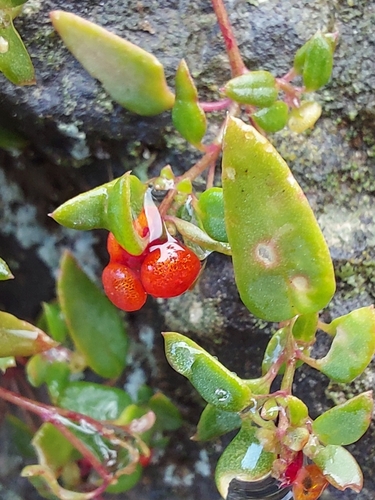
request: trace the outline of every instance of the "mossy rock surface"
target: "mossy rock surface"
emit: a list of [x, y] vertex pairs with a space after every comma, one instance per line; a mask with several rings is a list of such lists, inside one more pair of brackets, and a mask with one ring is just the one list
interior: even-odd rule
[[[230, 75], [222, 40], [209, 0], [110, 1], [88, 0], [29, 0], [15, 24], [31, 54], [36, 70], [37, 86], [16, 88], [0, 75], [0, 123], [11, 127], [29, 142], [22, 152], [0, 151], [0, 234], [0, 256], [7, 260], [16, 278], [12, 283], [3, 283], [0, 292], [0, 306], [30, 320], [35, 319], [41, 300], [48, 300], [54, 296], [54, 278], [61, 250], [68, 245], [91, 275], [98, 277], [106, 260], [105, 233], [88, 234], [61, 230], [45, 215], [67, 199], [129, 169], [152, 177], [168, 162], [179, 172], [185, 171], [197, 155], [173, 130], [168, 112], [154, 118], [140, 118], [112, 102], [97, 82], [87, 74], [64, 47], [49, 21], [48, 11], [61, 9], [76, 13], [107, 28], [154, 53], [165, 66], [168, 82], [172, 88], [175, 71], [181, 58], [185, 57], [203, 100], [214, 99]], [[232, 2], [229, 13], [246, 64], [252, 69], [267, 69], [279, 77], [287, 72], [297, 49], [319, 29], [339, 30], [339, 41], [335, 56], [332, 81], [314, 97], [323, 105], [323, 113], [314, 130], [300, 135], [284, 131], [271, 137], [303, 188], [321, 224], [333, 257], [338, 281], [338, 290], [323, 319], [328, 320], [375, 301], [375, 160], [375, 70], [373, 52], [375, 41], [375, 2], [366, 0], [309, 1], [285, 0], [250, 0], [246, 2]], [[130, 371], [142, 365], [152, 384], [163, 390], [177, 402], [188, 423], [172, 442], [158, 466], [146, 472], [146, 481], [127, 495], [128, 500], [159, 498], [194, 500], [198, 498], [219, 500], [211, 479], [221, 443], [201, 446], [189, 440], [202, 408], [200, 399], [180, 377], [174, 376], [163, 356], [160, 330], [173, 329], [189, 334], [241, 376], [256, 376], [268, 335], [275, 326], [259, 321], [248, 315], [236, 292], [230, 259], [219, 255], [211, 255], [206, 270], [193, 292], [181, 298], [156, 303], [149, 300], [146, 311], [131, 317], [130, 327], [135, 339], [153, 330], [155, 363], [149, 363], [144, 356]], [[329, 407], [343, 392], [343, 388], [328, 387], [328, 381], [312, 370], [301, 368], [296, 379], [299, 394], [305, 399], [313, 416]], [[351, 448], [364, 470], [365, 489], [358, 495], [330, 490], [329, 497], [339, 500], [373, 500], [375, 488], [373, 469], [375, 428], [373, 424], [368, 434]], [[0, 474], [4, 498], [18, 491], [21, 498], [38, 498], [15, 479], [11, 483]], [[367, 373], [352, 388], [353, 394], [373, 388], [375, 368], [371, 365]], [[322, 354], [326, 346], [320, 338], [315, 351]], [[11, 470], [17, 478], [17, 465]]]

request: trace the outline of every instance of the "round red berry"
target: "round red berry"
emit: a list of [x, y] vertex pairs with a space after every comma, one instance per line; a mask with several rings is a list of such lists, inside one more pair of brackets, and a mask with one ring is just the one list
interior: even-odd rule
[[116, 240], [114, 235], [110, 232], [107, 239], [107, 250], [110, 257], [111, 263], [115, 263], [122, 264], [134, 270], [139, 270], [142, 262], [145, 256], [145, 252], [138, 256], [133, 255], [126, 251]]
[[104, 269], [102, 275], [102, 281], [105, 292], [110, 301], [119, 308], [128, 312], [139, 310], [145, 303], [147, 298], [147, 294], [136, 272], [124, 265], [116, 263], [109, 263]]
[[193, 251], [174, 240], [169, 240], [163, 243], [151, 246], [141, 266], [141, 280], [146, 292], [155, 297], [162, 298], [169, 298], [178, 296], [187, 291], [198, 277], [201, 268], [199, 259]]

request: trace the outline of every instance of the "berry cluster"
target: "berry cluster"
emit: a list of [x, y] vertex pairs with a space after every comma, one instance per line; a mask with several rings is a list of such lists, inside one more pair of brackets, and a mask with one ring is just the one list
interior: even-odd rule
[[142, 254], [138, 256], [132, 255], [119, 245], [113, 234], [109, 233], [107, 243], [107, 248], [110, 258], [108, 265], [104, 269], [102, 275], [103, 286], [106, 294], [113, 304], [127, 312], [139, 310], [145, 304], [148, 294], [157, 298], [171, 298], [182, 294], [188, 290], [196, 280], [200, 272], [201, 267], [199, 259], [194, 252], [168, 234], [166, 240], [158, 239], [150, 243]]

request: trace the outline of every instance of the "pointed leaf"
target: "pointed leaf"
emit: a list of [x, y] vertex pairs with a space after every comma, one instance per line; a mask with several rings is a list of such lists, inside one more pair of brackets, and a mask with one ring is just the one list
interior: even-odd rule
[[134, 222], [140, 214], [144, 206], [144, 199], [147, 186], [134, 176], [127, 173], [118, 179], [109, 193], [107, 210], [106, 223], [105, 227], [113, 234], [118, 243], [132, 255], [140, 255], [144, 250], [149, 242], [148, 238], [140, 235], [135, 226]]
[[152, 396], [148, 403], [149, 408], [155, 413], [156, 418], [156, 422], [163, 430], [172, 431], [176, 430], [181, 427], [182, 423], [182, 417], [178, 409], [171, 401], [168, 397], [163, 394], [159, 392]]
[[60, 307], [59, 303], [42, 303], [43, 311], [43, 316], [46, 322], [48, 332], [53, 339], [61, 343], [65, 340], [67, 333], [67, 326]]
[[335, 336], [331, 346], [326, 356], [316, 362], [314, 366], [330, 378], [330, 379], [338, 382], [349, 383], [362, 373], [370, 362], [375, 352], [375, 313], [373, 305], [355, 310], [348, 314], [338, 318], [331, 322], [327, 327], [327, 332]]
[[28, 85], [35, 84], [35, 77], [33, 65], [29, 55], [19, 35], [13, 25], [11, 11], [0, 11], [0, 36], [2, 49], [0, 51], [0, 71], [13, 83], [17, 85]]
[[14, 277], [5, 261], [4, 260], [0, 258], [0, 281], [4, 280], [13, 279]]
[[197, 426], [197, 430], [192, 439], [198, 441], [205, 441], [222, 436], [222, 435], [238, 428], [241, 426], [241, 419], [238, 413], [225, 411], [218, 408], [208, 403], [201, 415]]
[[259, 481], [269, 476], [273, 463], [276, 458], [275, 454], [270, 452], [266, 452], [256, 436], [256, 428], [248, 422], [244, 422], [239, 432], [224, 451], [219, 460], [216, 468], [215, 477], [216, 484], [219, 491], [223, 498], [227, 498], [228, 489], [230, 482], [234, 479], [247, 482], [252, 482]]
[[106, 228], [107, 206], [109, 193], [118, 179], [114, 180], [86, 192], [80, 194], [64, 203], [50, 214], [53, 219], [60, 224], [66, 227], [79, 230], [88, 230], [102, 228]]
[[323, 444], [342, 445], [347, 445], [353, 443], [362, 437], [370, 425], [374, 404], [372, 396], [372, 391], [368, 391], [332, 408], [321, 415], [313, 422], [312, 429], [319, 439]]
[[115, 35], [100, 27], [73, 14], [61, 11], [53, 11], [50, 15], [53, 24], [67, 47], [93, 77], [99, 79], [106, 90], [114, 100], [127, 109], [141, 115], [149, 116], [158, 114], [172, 107], [174, 102], [174, 96], [167, 85], [162, 64], [154, 56], [137, 46]]
[[350, 488], [356, 492], [360, 492], [363, 485], [363, 477], [362, 472], [358, 464], [352, 455], [343, 447], [334, 445], [329, 445], [323, 449], [312, 459], [322, 471], [327, 480], [336, 488], [340, 490], [344, 490]]
[[251, 395], [250, 389], [243, 380], [227, 369], [215, 358], [209, 354], [197, 344], [186, 337], [180, 334], [173, 332], [163, 333], [165, 344], [165, 348], [167, 360], [176, 371], [186, 377], [206, 401], [223, 410], [230, 411], [240, 411], [246, 407], [249, 403]]
[[235, 118], [229, 118], [224, 138], [223, 151], [223, 183], [227, 233], [232, 250], [235, 279], [242, 300], [251, 312], [261, 318], [270, 321], [280, 321], [290, 319], [296, 315], [316, 312], [327, 305], [335, 290], [334, 272], [327, 245], [310, 207], [301, 189], [293, 177], [287, 165], [271, 144], [252, 127]]
[[62, 258], [60, 274], [58, 280], [58, 297], [72, 338], [79, 351], [84, 355], [89, 366], [99, 375], [110, 378], [119, 376], [125, 366], [127, 349], [127, 339], [122, 320], [116, 308], [79, 267], [72, 255], [66, 252]]
[[19, 356], [30, 356], [36, 353], [47, 350], [57, 345], [57, 343], [46, 335], [43, 331], [27, 322], [19, 319], [11, 314], [4, 312], [0, 312], [0, 357]]
[[177, 70], [175, 85], [176, 85], [176, 97], [172, 112], [172, 118], [174, 126], [183, 137], [195, 147], [200, 148], [202, 139], [206, 131], [207, 123], [205, 114], [199, 103], [197, 90], [194, 83], [185, 60], [182, 60]]
[[13, 8], [23, 4], [27, 2], [27, 0], [0, 0], [0, 9]]
[[118, 388], [105, 386], [100, 384], [89, 382], [79, 381], [68, 384], [60, 396], [57, 402], [58, 406], [70, 410], [89, 416], [97, 420], [114, 420], [118, 418], [123, 410], [131, 403], [131, 398], [126, 392]]

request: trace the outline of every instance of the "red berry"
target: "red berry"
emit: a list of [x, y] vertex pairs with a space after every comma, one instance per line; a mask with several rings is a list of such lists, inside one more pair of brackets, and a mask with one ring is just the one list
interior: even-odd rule
[[292, 484], [294, 482], [299, 471], [302, 467], [303, 465], [303, 452], [299, 451], [301, 452], [298, 452], [294, 459], [287, 467], [281, 479], [282, 481], [282, 485], [284, 486]]
[[178, 296], [187, 291], [197, 278], [201, 268], [199, 260], [195, 253], [188, 248], [174, 240], [169, 240], [161, 244], [153, 245], [149, 248], [149, 253], [145, 258], [141, 267], [141, 280], [146, 292], [155, 297], [164, 298], [169, 298]]
[[104, 269], [102, 275], [102, 281], [105, 292], [110, 301], [119, 308], [127, 312], [139, 310], [145, 303], [147, 298], [147, 294], [144, 289], [141, 282], [138, 277], [137, 273], [128, 267], [124, 265], [116, 263], [109, 263]]
[[293, 484], [293, 496], [294, 500], [317, 500], [321, 495], [328, 483], [321, 470], [316, 464], [309, 464], [300, 469]]
[[139, 270], [142, 262], [145, 256], [145, 252], [138, 256], [133, 255], [126, 251], [116, 240], [114, 235], [110, 232], [108, 235], [107, 244], [107, 250], [109, 254], [111, 263], [115, 263], [122, 264], [134, 270]]

